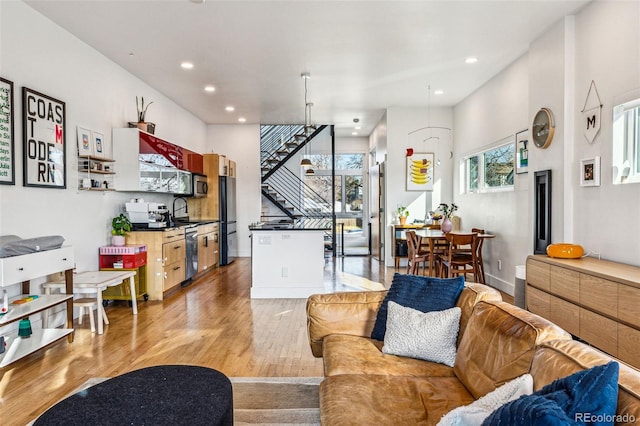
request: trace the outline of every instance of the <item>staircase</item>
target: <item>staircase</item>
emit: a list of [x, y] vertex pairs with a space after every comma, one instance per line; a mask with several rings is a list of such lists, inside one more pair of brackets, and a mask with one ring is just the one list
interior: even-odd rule
[[305, 138], [295, 136], [304, 133], [304, 125], [261, 125], [261, 132], [261, 193], [282, 212], [282, 217], [288, 220], [304, 220], [306, 226], [317, 227], [332, 227], [333, 219], [332, 203], [317, 193], [302, 180], [291, 169], [298, 170], [299, 164], [286, 164], [317, 135], [325, 129], [326, 125], [320, 126]]

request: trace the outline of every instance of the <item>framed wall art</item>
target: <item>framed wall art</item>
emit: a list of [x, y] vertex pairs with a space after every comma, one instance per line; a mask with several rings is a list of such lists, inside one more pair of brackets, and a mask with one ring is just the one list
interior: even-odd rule
[[77, 129], [77, 135], [78, 155], [82, 157], [89, 156], [93, 155], [93, 146], [92, 131], [84, 127], [78, 126]]
[[100, 157], [105, 157], [105, 147], [104, 136], [102, 133], [95, 131], [92, 132], [93, 147], [93, 151], [95, 156]]
[[515, 136], [515, 145], [516, 143], [515, 151], [516, 155], [515, 156], [516, 163], [515, 168], [517, 174], [527, 173], [528, 169], [528, 162], [529, 134], [528, 130], [524, 130], [519, 132]]
[[580, 186], [600, 186], [600, 157], [598, 156], [593, 158], [580, 161]]
[[434, 183], [434, 153], [414, 153], [411, 155], [406, 157], [406, 191], [433, 191]]
[[0, 184], [6, 184], [11, 185], [15, 184], [14, 124], [14, 109], [13, 82], [0, 77]]
[[22, 93], [23, 123], [23, 186], [55, 188], [62, 189], [66, 188], [66, 114], [65, 103], [51, 97], [23, 86]]

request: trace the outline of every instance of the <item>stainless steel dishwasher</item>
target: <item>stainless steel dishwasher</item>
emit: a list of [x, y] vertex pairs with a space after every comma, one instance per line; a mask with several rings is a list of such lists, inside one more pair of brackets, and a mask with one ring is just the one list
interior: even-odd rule
[[196, 225], [185, 228], [186, 252], [186, 273], [185, 282], [190, 281], [193, 276], [197, 273], [198, 267], [198, 240], [197, 227]]

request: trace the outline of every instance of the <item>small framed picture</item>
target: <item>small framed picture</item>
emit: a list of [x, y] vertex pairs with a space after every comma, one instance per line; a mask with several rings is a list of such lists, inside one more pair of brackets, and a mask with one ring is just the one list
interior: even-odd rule
[[580, 160], [580, 186], [600, 186], [600, 156], [595, 157], [590, 159]]
[[529, 143], [528, 130], [524, 130], [515, 134], [515, 139], [516, 149], [515, 162], [516, 160], [515, 169], [517, 174], [527, 173], [528, 169], [528, 153]]
[[98, 156], [99, 157], [104, 157], [104, 135], [101, 133], [94, 131], [92, 133], [93, 145], [94, 155]]
[[77, 134], [78, 156], [89, 156], [93, 154], [92, 144], [92, 133], [89, 129], [79, 126], [77, 128]]

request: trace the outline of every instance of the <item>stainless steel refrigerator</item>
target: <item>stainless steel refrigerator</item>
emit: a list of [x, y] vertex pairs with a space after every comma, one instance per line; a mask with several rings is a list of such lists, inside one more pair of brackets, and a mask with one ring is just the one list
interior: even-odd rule
[[219, 176], [219, 187], [220, 229], [220, 240], [221, 244], [220, 251], [220, 266], [228, 265], [234, 260], [237, 253], [236, 212], [236, 179], [232, 177]]

